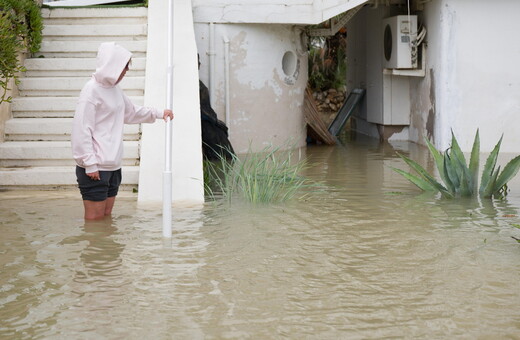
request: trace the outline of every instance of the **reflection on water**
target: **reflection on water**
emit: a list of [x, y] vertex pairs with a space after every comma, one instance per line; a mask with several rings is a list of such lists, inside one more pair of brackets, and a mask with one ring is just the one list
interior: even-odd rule
[[395, 155], [395, 150], [408, 154], [433, 172], [433, 163], [424, 149], [409, 143], [381, 144], [373, 140], [359, 138], [334, 147], [310, 147], [301, 151], [311, 165], [305, 174], [322, 185], [303, 199], [277, 205], [253, 206], [238, 202], [230, 206], [220, 202], [207, 204], [201, 209], [174, 209], [174, 233], [170, 247], [163, 245], [161, 229], [161, 207], [138, 207], [134, 195], [127, 193], [117, 200], [113, 219], [86, 223], [82, 219], [82, 204], [76, 192], [30, 193], [0, 193], [0, 339], [64, 338], [87, 339], [101, 338], [110, 339], [243, 339], [302, 338], [325, 339], [406, 338], [444, 339], [449, 338], [491, 339], [517, 338], [520, 330], [520, 246], [511, 236], [519, 237], [520, 182], [514, 180], [507, 200], [444, 200], [420, 192], [390, 168], [395, 167], [406, 169]]

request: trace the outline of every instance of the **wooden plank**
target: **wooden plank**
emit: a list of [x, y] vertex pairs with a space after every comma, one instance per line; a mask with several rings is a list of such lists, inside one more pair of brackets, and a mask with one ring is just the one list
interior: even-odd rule
[[308, 87], [305, 92], [304, 105], [304, 115], [308, 128], [309, 135], [315, 139], [325, 144], [330, 145], [334, 145], [336, 142], [335, 137], [329, 132], [327, 127], [321, 117], [313, 97], [311, 91]]

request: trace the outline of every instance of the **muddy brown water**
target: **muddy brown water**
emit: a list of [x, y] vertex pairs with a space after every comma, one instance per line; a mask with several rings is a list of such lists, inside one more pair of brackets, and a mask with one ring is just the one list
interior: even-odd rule
[[[209, 203], [197, 208], [174, 208], [172, 247], [162, 241], [161, 208], [137, 204], [135, 193], [124, 193], [118, 198], [112, 220], [88, 223], [83, 222], [81, 201], [77, 192], [0, 192], [0, 339], [382, 339], [386, 338], [457, 339], [520, 339], [520, 245], [511, 236], [520, 238], [520, 183], [516, 178], [506, 200], [445, 200], [433, 195], [425, 195], [389, 168], [395, 166], [406, 169], [394, 151], [405, 152], [431, 169], [432, 162], [424, 148], [410, 143], [381, 144], [374, 140], [358, 138], [333, 147], [312, 146], [301, 150], [301, 155], [311, 164], [305, 175], [321, 184], [318, 190], [284, 204], [254, 206], [240, 201]], [[515, 155], [504, 155], [507, 161]]]

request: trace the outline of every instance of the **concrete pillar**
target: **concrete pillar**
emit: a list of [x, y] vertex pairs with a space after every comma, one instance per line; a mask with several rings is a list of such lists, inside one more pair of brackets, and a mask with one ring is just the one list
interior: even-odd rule
[[[191, 0], [175, 0], [174, 5], [174, 91], [173, 108], [175, 116], [173, 123], [172, 169], [173, 175], [173, 204], [196, 204], [204, 202], [200, 117], [197, 54], [193, 25]], [[166, 104], [167, 38], [167, 21], [168, 1], [150, 1], [148, 11], [148, 40], [144, 105], [164, 108]], [[162, 202], [162, 174], [164, 167], [164, 155], [165, 125], [162, 121], [155, 124], [142, 124], [142, 131], [138, 202]]]

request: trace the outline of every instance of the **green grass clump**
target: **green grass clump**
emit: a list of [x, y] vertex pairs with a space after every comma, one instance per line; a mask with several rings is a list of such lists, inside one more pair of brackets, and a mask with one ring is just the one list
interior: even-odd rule
[[260, 153], [249, 153], [242, 158], [234, 155], [228, 160], [222, 157], [217, 161], [206, 161], [204, 165], [205, 189], [207, 195], [212, 198], [221, 197], [230, 201], [234, 198], [241, 198], [252, 203], [269, 203], [286, 201], [294, 197], [298, 191], [308, 185], [308, 180], [299, 175], [306, 165], [305, 161], [295, 161], [292, 156], [293, 150], [282, 151], [280, 147], [265, 147]]

